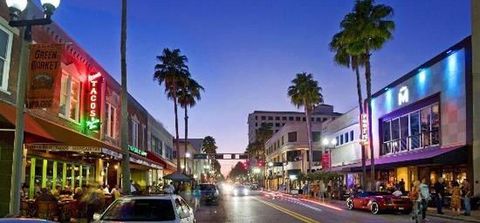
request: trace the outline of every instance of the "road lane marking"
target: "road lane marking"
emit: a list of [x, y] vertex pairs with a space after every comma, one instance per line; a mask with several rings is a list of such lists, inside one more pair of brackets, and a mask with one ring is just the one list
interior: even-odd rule
[[303, 222], [308, 223], [320, 223], [320, 222], [292, 211], [284, 208], [280, 206], [274, 204], [257, 198], [253, 198], [256, 200], [268, 206], [280, 211], [293, 217]]

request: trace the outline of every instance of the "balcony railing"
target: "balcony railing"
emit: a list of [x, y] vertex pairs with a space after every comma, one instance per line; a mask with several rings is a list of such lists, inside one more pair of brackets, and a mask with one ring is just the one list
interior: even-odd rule
[[406, 152], [412, 150], [416, 150], [439, 145], [440, 143], [440, 139], [439, 130], [434, 130], [432, 131], [426, 131], [419, 134], [383, 142], [381, 150], [381, 155], [395, 154], [397, 153]]

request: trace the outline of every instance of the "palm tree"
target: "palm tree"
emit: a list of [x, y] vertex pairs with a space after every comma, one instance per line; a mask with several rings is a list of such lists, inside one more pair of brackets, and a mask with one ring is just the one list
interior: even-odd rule
[[160, 85], [164, 84], [166, 93], [168, 98], [172, 100], [174, 103], [175, 129], [176, 135], [175, 145], [177, 153], [177, 172], [179, 172], [181, 166], [180, 162], [179, 147], [178, 116], [177, 96], [179, 88], [190, 76], [189, 70], [186, 64], [188, 60], [186, 56], [181, 54], [180, 50], [178, 49], [171, 50], [165, 47], [161, 56], [156, 56], [159, 63], [155, 65], [154, 80], [158, 81], [159, 86]]
[[[365, 55], [365, 73], [367, 96], [367, 106], [369, 127], [371, 125], [371, 65], [370, 58], [372, 52], [381, 49], [386, 42], [392, 38], [392, 33], [395, 27], [395, 23], [390, 19], [393, 15], [393, 8], [389, 6], [381, 4], [375, 5], [373, 0], [357, 0], [352, 12], [346, 15], [342, 21], [341, 26], [344, 30], [344, 35], [345, 41], [349, 43], [348, 53], [354, 55]], [[371, 162], [371, 183], [373, 183], [375, 174], [374, 157], [374, 150], [372, 142], [369, 143]], [[372, 131], [369, 131], [369, 142], [372, 138]]]
[[[365, 61], [364, 62], [365, 55], [349, 54], [350, 48], [351, 46], [344, 39], [345, 32], [342, 30], [334, 35], [329, 45], [331, 51], [335, 52], [334, 59], [335, 63], [339, 65], [344, 66], [351, 69], [355, 72], [356, 80], [358, 101], [359, 113], [363, 114], [364, 110], [362, 93], [362, 89], [360, 77], [360, 67], [364, 65]], [[362, 142], [361, 147], [362, 170], [363, 174], [361, 178], [362, 187], [365, 188], [366, 166], [366, 161], [365, 146]]]
[[323, 96], [321, 93], [322, 89], [318, 86], [318, 82], [314, 80], [312, 74], [303, 72], [296, 74], [296, 78], [292, 80], [292, 85], [288, 89], [288, 95], [291, 99], [292, 104], [293, 104], [299, 108], [303, 106], [305, 111], [306, 120], [307, 126], [307, 132], [309, 148], [309, 162], [308, 164], [310, 172], [312, 170], [313, 156], [312, 143], [311, 120], [311, 114], [316, 106], [321, 103], [323, 103]]
[[[188, 130], [188, 107], [192, 107], [195, 106], [197, 101], [201, 99], [201, 94], [199, 93], [205, 89], [196, 81], [193, 79], [189, 78], [184, 82], [183, 82], [177, 93], [178, 98], [178, 102], [182, 108], [184, 108], [185, 129], [185, 133], [184, 154], [188, 153], [187, 152]], [[186, 170], [186, 158], [184, 158], [184, 164]]]
[[128, 146], [128, 116], [127, 105], [128, 101], [127, 84], [127, 75], [126, 52], [127, 26], [127, 0], [122, 0], [121, 30], [121, 94], [121, 145], [123, 153], [122, 165], [122, 173], [123, 177], [122, 184], [122, 190], [124, 194], [131, 194], [130, 175], [130, 168], [129, 166], [130, 158]]

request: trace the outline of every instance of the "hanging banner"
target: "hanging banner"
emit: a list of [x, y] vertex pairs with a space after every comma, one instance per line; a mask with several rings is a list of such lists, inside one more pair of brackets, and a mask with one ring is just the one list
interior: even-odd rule
[[33, 109], [34, 108], [53, 108], [55, 96], [59, 96], [61, 77], [61, 63], [63, 47], [65, 47], [61, 44], [32, 44], [30, 50], [28, 74], [27, 96], [26, 101], [27, 108]]
[[88, 87], [86, 104], [87, 116], [86, 125], [89, 130], [99, 130], [101, 122], [100, 121], [101, 96], [102, 90], [101, 88], [103, 80], [103, 77], [101, 73], [96, 73], [88, 76], [89, 87]]
[[365, 113], [364, 113], [360, 115], [360, 119], [361, 133], [361, 141], [360, 143], [364, 145], [368, 144], [369, 138], [368, 133], [369, 135], [368, 117], [369, 116]]
[[322, 163], [322, 169], [326, 169], [330, 168], [331, 162], [330, 163], [331, 159], [330, 153], [329, 151], [325, 151], [324, 155], [323, 153], [322, 156], [322, 160], [321, 165]]

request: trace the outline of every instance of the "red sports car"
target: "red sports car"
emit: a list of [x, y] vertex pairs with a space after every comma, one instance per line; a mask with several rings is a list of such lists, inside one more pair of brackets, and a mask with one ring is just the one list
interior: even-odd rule
[[410, 213], [412, 209], [412, 203], [407, 196], [395, 196], [390, 193], [382, 192], [360, 192], [347, 199], [346, 204], [348, 209], [359, 209], [370, 210], [373, 215], [377, 214], [383, 211], [399, 211], [405, 213]]

